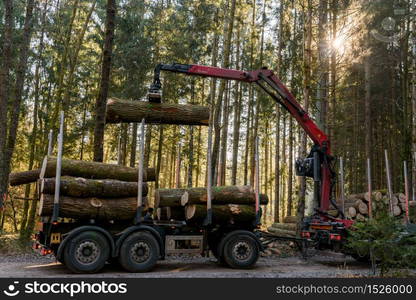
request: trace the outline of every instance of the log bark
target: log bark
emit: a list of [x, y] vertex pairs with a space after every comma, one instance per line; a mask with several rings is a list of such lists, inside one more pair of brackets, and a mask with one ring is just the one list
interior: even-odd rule
[[14, 172], [9, 175], [9, 185], [14, 186], [36, 182], [39, 178], [41, 170], [39, 169], [34, 169], [34, 170], [19, 172]]
[[181, 203], [181, 199], [182, 195], [186, 192], [186, 189], [158, 189], [156, 190], [155, 191], [155, 208], [162, 207], [177, 207], [182, 206]]
[[354, 206], [357, 211], [358, 212], [363, 215], [369, 214], [368, 213], [368, 208], [367, 204], [366, 204], [361, 200], [357, 200], [354, 205]]
[[[107, 199], [91, 197], [87, 198], [81, 198], [62, 196], [61, 195], [59, 205], [59, 216], [77, 219], [115, 220], [126, 220], [133, 219], [135, 215], [137, 204], [137, 197], [119, 198], [111, 198]], [[40, 198], [39, 216], [49, 216], [52, 214], [53, 208], [54, 195], [46, 194], [42, 194]], [[146, 212], [144, 208], [143, 213]]]
[[[61, 195], [83, 198], [87, 197], [112, 198], [137, 197], [138, 192], [137, 183], [135, 182], [128, 182], [115, 180], [103, 179], [98, 180], [92, 179], [78, 178], [66, 176], [61, 178], [60, 189]], [[56, 181], [55, 178], [45, 178], [40, 180], [39, 187], [40, 194], [54, 194]], [[143, 183], [142, 195], [146, 198], [148, 191], [148, 187], [147, 183]]]
[[166, 103], [153, 103], [141, 101], [129, 101], [112, 98], [107, 101], [106, 123], [120, 123], [141, 122], [144, 117], [146, 123], [157, 124], [193, 125], [209, 125], [209, 117], [210, 113], [208, 107], [194, 105], [190, 105]]
[[347, 213], [350, 218], [355, 218], [357, 216], [357, 212], [355, 207], [351, 206], [348, 210], [348, 213]]
[[268, 230], [271, 234], [272, 233], [277, 236], [284, 237], [296, 237], [296, 231], [294, 230], [289, 230], [279, 229], [272, 226], [273, 227], [269, 227]]
[[393, 215], [396, 216], [400, 216], [402, 212], [401, 208], [397, 205], [394, 205], [393, 208]]
[[[212, 188], [212, 203], [216, 205], [231, 204], [241, 204], [246, 205], [255, 204], [255, 194], [251, 186], [217, 186]], [[182, 197], [181, 202], [182, 205], [197, 204], [206, 204], [207, 200], [207, 192], [206, 188], [200, 187], [202, 188], [190, 188], [186, 190]], [[268, 201], [268, 196], [264, 194], [260, 194], [259, 200], [261, 205], [267, 205]]]
[[[67, 159], [62, 159], [62, 170], [61, 175], [66, 176], [81, 177], [89, 179], [112, 179], [130, 182], [137, 182], [138, 178], [138, 169], [119, 165], [96, 162]], [[56, 157], [45, 156], [40, 174], [40, 179], [56, 177]], [[152, 167], [144, 170], [143, 181], [155, 181], [155, 171]]]
[[[217, 224], [224, 223], [229, 223], [233, 224], [238, 223], [245, 223], [252, 222], [255, 218], [255, 210], [254, 206], [248, 205], [244, 205], [228, 204], [226, 205], [213, 205], [212, 208], [213, 219], [213, 223]], [[187, 221], [202, 224], [206, 216], [207, 210], [205, 205], [187, 205], [185, 208], [185, 216]]]
[[297, 223], [298, 221], [296, 216], [286, 216], [283, 221], [285, 223]]
[[406, 199], [406, 198], [405, 194], [401, 193], [400, 193], [396, 194], [396, 195], [400, 203], [405, 203]]
[[272, 227], [278, 229], [285, 230], [289, 230], [296, 231], [297, 229], [297, 224], [295, 223], [276, 223], [272, 224]]
[[365, 219], [365, 216], [359, 213], [358, 213], [356, 217], [356, 220], [361, 221], [365, 221], [366, 217]]

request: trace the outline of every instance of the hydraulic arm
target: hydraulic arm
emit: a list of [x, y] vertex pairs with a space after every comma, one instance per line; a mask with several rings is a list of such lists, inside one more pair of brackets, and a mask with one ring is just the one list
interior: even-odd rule
[[311, 139], [314, 144], [308, 158], [296, 161], [296, 168], [298, 175], [312, 177], [314, 180], [314, 199], [320, 205], [320, 210], [324, 212], [328, 210], [331, 202], [336, 207], [335, 203], [331, 200], [333, 183], [335, 178], [335, 174], [332, 170], [331, 165], [331, 160], [330, 143], [326, 134], [320, 129], [296, 100], [292, 94], [271, 70], [264, 68], [259, 70], [249, 71], [244, 71], [199, 65], [177, 64], [160, 64], [156, 66], [154, 73], [154, 80], [149, 91], [149, 101], [156, 102], [161, 102], [161, 89], [160, 72], [165, 71], [208, 77], [212, 77], [230, 80], [235, 80], [250, 83], [255, 83], [291, 114]]

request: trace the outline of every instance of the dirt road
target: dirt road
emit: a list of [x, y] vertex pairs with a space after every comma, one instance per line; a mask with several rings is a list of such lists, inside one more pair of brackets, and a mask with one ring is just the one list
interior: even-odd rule
[[62, 264], [55, 262], [54, 257], [42, 257], [31, 254], [26, 255], [0, 256], [0, 277], [63, 277], [67, 278], [76, 277], [85, 277], [102, 278], [106, 277], [121, 278], [126, 278], [130, 277], [137, 278], [167, 278], [178, 277], [185, 278], [189, 277], [210, 278], [214, 277], [235, 278], [246, 278], [255, 277], [259, 278], [298, 277], [343, 277], [368, 276], [370, 271], [368, 265], [357, 263], [351, 258], [335, 254], [323, 254], [314, 256], [306, 261], [298, 257], [261, 257], [255, 268], [248, 270], [235, 270], [220, 266], [216, 262], [215, 258], [191, 257], [171, 257], [163, 261], [160, 261], [152, 272], [146, 273], [138, 273], [134, 274], [125, 272], [117, 266], [107, 265], [101, 273], [92, 275], [83, 275], [71, 274]]

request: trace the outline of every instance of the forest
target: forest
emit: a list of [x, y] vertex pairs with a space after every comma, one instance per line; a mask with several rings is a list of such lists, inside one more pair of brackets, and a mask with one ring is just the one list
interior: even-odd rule
[[[56, 144], [60, 111], [65, 113], [63, 156], [67, 159], [105, 162], [134, 167], [138, 165], [139, 149], [138, 145], [139, 123], [105, 124], [106, 99], [140, 100], [145, 98], [153, 78], [153, 69], [159, 63], [199, 64], [241, 70], [254, 70], [266, 67], [273, 70], [330, 139], [335, 168], [339, 172], [339, 158], [343, 157], [345, 194], [363, 193], [367, 191], [366, 159], [371, 161], [373, 190], [386, 189], [385, 150], [389, 154], [393, 192], [404, 192], [403, 162], [407, 161], [411, 195], [415, 201], [416, 160], [416, 0], [197, 0], [91, 0], [28, 0], [24, 1], [2, 0], [0, 6], [0, 193], [5, 205], [0, 213], [0, 234], [19, 233], [23, 240], [28, 239], [37, 221], [36, 184], [9, 187], [9, 173], [38, 169], [48, 149], [48, 137], [51, 130]], [[265, 93], [253, 85], [238, 82], [168, 73], [163, 73], [163, 103], [191, 104], [209, 107], [213, 121], [212, 171], [214, 185], [255, 185], [255, 140], [259, 139], [260, 191], [269, 196], [269, 204], [263, 208], [263, 224], [271, 224], [285, 217], [305, 214], [305, 200], [311, 193], [313, 183], [295, 175], [294, 164], [296, 159], [307, 155], [312, 143], [294, 119]], [[207, 179], [207, 127], [195, 125], [146, 125], [144, 157], [144, 166], [156, 169], [157, 180], [149, 185], [149, 191], [161, 188], [205, 187]], [[337, 183], [336, 195], [341, 194]]]

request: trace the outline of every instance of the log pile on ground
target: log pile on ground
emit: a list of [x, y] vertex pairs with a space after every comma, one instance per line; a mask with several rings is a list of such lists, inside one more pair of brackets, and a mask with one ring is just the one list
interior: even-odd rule
[[[355, 220], [365, 220], [369, 215], [369, 206], [370, 196], [368, 192], [367, 193], [355, 194], [349, 195], [345, 197], [345, 207], [346, 217]], [[372, 192], [371, 198], [372, 208], [373, 215], [383, 212], [389, 212], [390, 208], [390, 198], [387, 192], [381, 190]], [[395, 193], [391, 200], [393, 211], [393, 215], [396, 217], [404, 217], [406, 209], [405, 205], [406, 199], [405, 195], [402, 193]], [[416, 209], [416, 201], [409, 201], [409, 212]], [[342, 203], [338, 199], [337, 204], [341, 207]]]
[[[112, 164], [66, 159], [62, 159], [59, 207], [59, 216], [75, 219], [116, 220], [132, 220], [136, 213], [138, 190], [138, 169]], [[13, 185], [37, 182], [38, 186], [39, 207], [38, 214], [43, 217], [52, 216], [56, 181], [55, 177], [57, 161], [55, 157], [46, 156], [41, 169], [26, 172], [12, 173], [10, 177], [10, 184]], [[156, 176], [154, 169], [146, 169], [144, 173], [144, 181], [154, 181]], [[144, 201], [143, 210], [145, 214], [147, 207], [148, 185], [144, 182], [142, 188], [142, 194]]]
[[[176, 220], [181, 221], [185, 220], [189, 223], [196, 224], [202, 224], [207, 214], [207, 189], [202, 187], [200, 188], [174, 189], [159, 189], [155, 191], [155, 201], [156, 215], [159, 220]], [[213, 222], [218, 224], [225, 223], [239, 223], [252, 222], [255, 218], [255, 194], [253, 190], [250, 186], [219, 186], [212, 188], [212, 206]], [[267, 195], [259, 194], [260, 205], [266, 205], [268, 201]]]
[[268, 232], [269, 232], [278, 236], [283, 237], [296, 237], [297, 231], [297, 217], [295, 216], [287, 216], [283, 219], [283, 223], [275, 223], [271, 226], [267, 228]]

